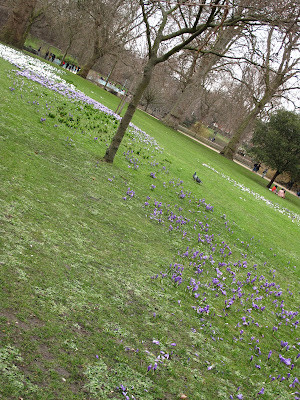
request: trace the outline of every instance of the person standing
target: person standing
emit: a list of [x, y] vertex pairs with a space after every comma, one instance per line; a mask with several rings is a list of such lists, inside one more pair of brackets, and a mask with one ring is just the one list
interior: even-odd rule
[[258, 172], [261, 166], [261, 163], [255, 163], [253, 167], [253, 171], [256, 172]]

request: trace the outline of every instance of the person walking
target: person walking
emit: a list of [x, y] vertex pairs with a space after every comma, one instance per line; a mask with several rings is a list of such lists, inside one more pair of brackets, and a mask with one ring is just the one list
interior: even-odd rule
[[262, 175], [262, 179], [263, 177], [264, 179], [268, 171], [268, 168], [267, 168], [263, 171]]

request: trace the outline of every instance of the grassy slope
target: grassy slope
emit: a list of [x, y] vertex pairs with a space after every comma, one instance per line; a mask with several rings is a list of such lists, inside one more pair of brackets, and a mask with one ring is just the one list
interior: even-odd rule
[[[294, 390], [276, 380], [265, 385], [270, 374], [280, 373], [286, 376], [287, 368], [277, 361], [273, 363], [266, 362], [266, 355], [271, 348], [279, 357], [281, 339], [296, 343], [296, 333], [288, 326], [282, 326], [278, 335], [269, 328], [278, 322], [272, 314], [273, 298], [262, 300], [269, 312], [254, 314], [261, 327], [247, 326], [244, 340], [239, 335], [237, 325], [252, 300], [241, 307], [234, 305], [226, 318], [213, 316], [223, 314], [224, 298], [217, 298], [204, 286], [200, 296], [206, 295], [212, 309], [210, 315], [198, 314], [190, 308], [198, 303], [183, 283], [179, 288], [168, 278], [150, 279], [176, 262], [185, 266], [185, 279], [197, 277], [189, 266], [190, 261], [178, 255], [186, 251], [187, 246], [211, 254], [211, 245], [198, 245], [192, 225], [169, 232], [167, 220], [164, 226], [149, 218], [155, 198], [179, 213], [177, 205], [183, 207], [182, 214], [209, 224], [208, 234], [215, 234], [215, 247], [220, 251], [223, 240], [232, 250], [232, 263], [248, 260], [248, 270], [236, 267], [237, 278], [245, 280], [247, 270], [256, 273], [253, 264], [258, 264], [259, 272], [284, 287], [286, 309], [294, 311], [298, 303], [299, 254], [298, 249], [299, 226], [202, 165], [206, 163], [274, 202], [274, 196], [267, 191], [261, 178], [161, 124], [138, 110], [133, 121], [157, 140], [164, 149], [163, 154], [140, 151], [140, 145], [130, 145], [130, 139], [120, 151], [113, 165], [105, 165], [99, 161], [116, 126], [110, 120], [98, 119], [97, 114], [89, 109], [83, 111], [38, 85], [26, 82], [21, 90], [21, 80], [6, 72], [12, 68], [0, 58], [1, 116], [0, 124], [1, 158], [1, 246], [4, 250], [1, 260], [1, 329], [0, 369], [4, 373], [0, 379], [0, 393], [7, 399], [22, 396], [39, 399], [124, 398], [119, 388], [121, 384], [131, 387], [127, 392], [141, 399], [172, 399], [184, 392], [191, 399], [228, 398], [240, 385], [246, 399], [255, 398], [262, 386], [266, 386], [265, 399], [288, 399]], [[69, 80], [90, 96], [115, 109], [119, 99], [69, 73]], [[264, 357], [261, 361], [262, 372], [248, 362], [253, 351], [247, 343], [260, 338]], [[155, 373], [146, 371], [149, 364], [153, 364], [160, 350], [173, 355]], [[275, 199], [279, 204], [299, 213], [299, 199], [288, 195], [287, 200]], [[130, 148], [134, 150], [133, 157], [139, 158], [139, 169], [128, 168], [128, 162], [121, 153]], [[197, 199], [204, 199], [215, 207], [213, 213], [196, 207]], [[200, 187], [190, 177], [195, 170], [204, 182]], [[135, 191], [134, 197], [123, 200], [129, 187]], [[213, 277], [213, 268], [207, 266], [207, 277]], [[80, 128], [74, 129], [76, 116], [80, 118]], [[147, 196], [151, 196], [149, 208], [143, 206]], [[253, 292], [252, 287], [245, 287], [245, 297]], [[150, 179], [150, 172], [156, 172], [157, 180]], [[183, 200], [179, 198], [180, 189], [187, 195]], [[216, 263], [224, 260], [215, 252]], [[295, 294], [287, 296], [287, 286]], [[153, 191], [149, 188], [153, 183], [157, 186]], [[225, 213], [227, 224], [221, 217]]]

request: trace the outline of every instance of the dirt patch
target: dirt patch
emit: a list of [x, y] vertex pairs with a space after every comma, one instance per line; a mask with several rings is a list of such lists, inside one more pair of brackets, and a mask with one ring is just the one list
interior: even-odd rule
[[10, 310], [1, 310], [0, 315], [0, 317], [2, 317], [6, 318], [7, 322], [7, 325], [16, 326], [16, 327], [25, 331], [27, 331], [30, 329], [29, 325], [25, 322], [18, 319], [15, 315], [14, 311]]
[[42, 362], [38, 360], [34, 360], [36, 361], [34, 362], [37, 367], [45, 374], [48, 373], [48, 369], [46, 369]]
[[32, 327], [42, 327], [46, 324], [44, 322], [39, 319], [39, 318], [34, 315], [31, 315], [28, 319], [27, 321], [31, 328]]
[[69, 387], [72, 392], [72, 393], [76, 394], [81, 391], [82, 391], [83, 387], [84, 386], [76, 382], [75, 383], [71, 383], [70, 382]]
[[32, 315], [26, 320], [28, 321], [23, 321], [16, 317], [15, 312], [14, 310], [6, 309], [0, 311], [0, 317], [3, 317], [7, 319], [7, 324], [9, 325], [13, 325], [20, 329], [24, 331], [28, 331], [33, 328], [37, 327], [41, 327], [44, 326], [44, 323], [36, 317], [37, 316]]
[[64, 378], [67, 378], [71, 375], [70, 374], [67, 370], [62, 367], [57, 367], [56, 366], [55, 371]]
[[43, 358], [48, 361], [52, 361], [54, 358], [52, 354], [50, 352], [47, 346], [43, 344], [39, 344], [41, 345], [38, 345], [38, 351]]

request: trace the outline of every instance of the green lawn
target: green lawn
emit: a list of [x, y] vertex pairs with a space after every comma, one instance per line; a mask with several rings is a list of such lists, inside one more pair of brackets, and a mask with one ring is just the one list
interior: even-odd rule
[[[263, 179], [138, 110], [132, 122], [156, 140], [129, 131], [112, 165], [104, 164], [101, 159], [118, 125], [116, 119], [82, 102], [75, 102], [15, 73], [12, 65], [0, 58], [0, 167], [1, 175], [0, 198], [0, 281], [1, 285], [0, 300], [0, 398], [7, 399], [176, 399], [293, 399], [297, 399], [299, 368], [299, 314], [299, 198], [288, 194], [285, 200], [278, 198], [266, 189]], [[115, 110], [120, 99], [67, 71], [66, 80], [94, 99]], [[203, 182], [200, 186], [192, 180], [195, 170]]]

